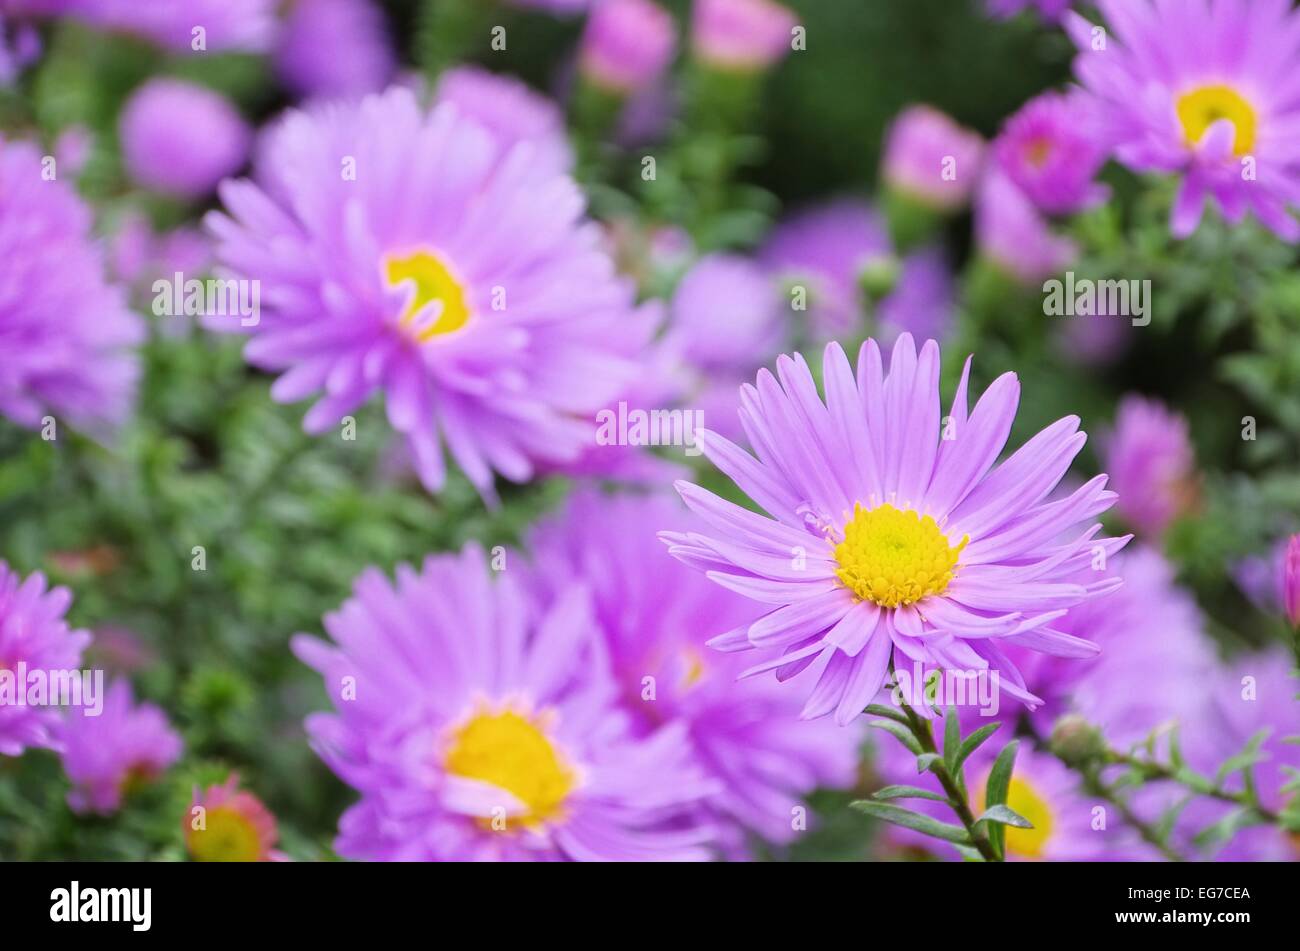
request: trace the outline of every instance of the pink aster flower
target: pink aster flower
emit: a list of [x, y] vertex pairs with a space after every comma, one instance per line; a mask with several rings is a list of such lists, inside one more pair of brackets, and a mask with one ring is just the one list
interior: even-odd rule
[[124, 291], [105, 281], [103, 254], [92, 238], [92, 213], [65, 180], [46, 181], [41, 152], [29, 144], [0, 141], [0, 355], [0, 412], [24, 427], [38, 429], [46, 413], [92, 433], [106, 430], [124, 421], [132, 403], [138, 370], [133, 348], [144, 336], [144, 322], [127, 308]]
[[1070, 7], [1073, 0], [986, 0], [986, 5], [990, 13], [995, 17], [1007, 19], [1027, 10], [1033, 10], [1044, 20], [1051, 22], [1059, 22]]
[[801, 355], [777, 360], [777, 376], [764, 370], [742, 396], [741, 420], [757, 457], [706, 430], [701, 441], [706, 456], [768, 513], [757, 515], [692, 484], [678, 483], [679, 492], [705, 525], [702, 533], [665, 533], [671, 552], [721, 585], [769, 606], [769, 614], [720, 635], [710, 643], [726, 652], [780, 647], [782, 655], [755, 665], [751, 674], [775, 668], [781, 681], [811, 667], [816, 683], [801, 714], [808, 719], [834, 713], [841, 725], [852, 721], [880, 690], [892, 660], [966, 672], [998, 668], [1001, 692], [1032, 707], [1039, 703], [1003, 649], [1015, 644], [1048, 653], [1074, 653], [1078, 642], [1051, 627], [1065, 610], [1117, 587], [1115, 577], [1082, 584], [1073, 580], [1099, 550], [1116, 552], [1127, 539], [1100, 539], [1100, 524], [1079, 528], [1114, 504], [1101, 475], [1060, 499], [1047, 501], [1085, 440], [1075, 416], [1058, 420], [997, 466], [1015, 416], [1020, 387], [1013, 372], [998, 377], [971, 412], [967, 404], [969, 360], [945, 422], [941, 424], [938, 344], [929, 340], [918, 353], [910, 334], [896, 342], [887, 374], [877, 342], [864, 343], [855, 376], [841, 347], [832, 343], [825, 350], [823, 400]]
[[1111, 35], [1096, 34], [1092, 23], [1071, 12], [1065, 22], [1080, 51], [1074, 69], [1082, 84], [1098, 99], [1116, 139], [1116, 159], [1136, 171], [1177, 174], [1183, 180], [1171, 214], [1171, 229], [1176, 237], [1188, 237], [1199, 224], [1206, 199], [1211, 198], [1229, 222], [1239, 223], [1249, 210], [1266, 226], [1288, 242], [1300, 239], [1300, 225], [1288, 210], [1300, 201], [1300, 147], [1292, 130], [1300, 120], [1300, 77], [1293, 68], [1300, 51], [1300, 13], [1286, 0], [1191, 0], [1180, 4], [1148, 0], [1097, 0]]
[[110, 814], [117, 811], [125, 794], [137, 785], [154, 780], [181, 755], [181, 738], [170, 728], [163, 710], [151, 704], [135, 705], [129, 681], [114, 681], [104, 696], [102, 709], [97, 716], [90, 716], [86, 707], [71, 710], [58, 731], [64, 769], [73, 786], [68, 798], [70, 808], [79, 813], [91, 812]]
[[692, 42], [695, 54], [700, 60], [714, 67], [727, 70], [754, 71], [768, 68], [790, 53], [797, 19], [791, 10], [773, 0], [696, 0], [692, 9]]
[[1300, 628], [1300, 534], [1291, 536], [1286, 545], [1283, 576], [1282, 601], [1284, 615], [1293, 627]]
[[33, 16], [66, 16], [102, 30], [127, 33], [144, 38], [173, 51], [198, 53], [229, 49], [256, 51], [267, 48], [275, 29], [274, 0], [108, 0], [10, 0], [15, 13]]
[[280, 29], [274, 52], [276, 71], [285, 85], [298, 96], [344, 97], [380, 91], [393, 74], [396, 64], [383, 13], [373, 0], [293, 0]]
[[288, 860], [284, 854], [274, 849], [278, 838], [278, 830], [274, 816], [256, 796], [239, 788], [239, 775], [233, 772], [224, 784], [213, 785], [205, 790], [195, 787], [191, 805], [182, 822], [188, 851], [194, 860], [202, 862], [259, 862]]
[[980, 174], [985, 144], [979, 135], [960, 126], [945, 114], [930, 106], [918, 105], [904, 109], [888, 130], [883, 157], [882, 174], [887, 185], [923, 205], [943, 211], [957, 211], [968, 202]]
[[1030, 101], [1008, 120], [991, 146], [994, 159], [1017, 187], [1043, 211], [1050, 214], [1072, 213], [1104, 201], [1109, 190], [1094, 180], [1108, 156], [1103, 134], [1091, 100], [1077, 93], [1047, 92]]
[[220, 191], [229, 213], [208, 216], [220, 260], [237, 276], [263, 282], [262, 315], [254, 333], [245, 355], [253, 364], [282, 374], [271, 393], [285, 403], [324, 392], [304, 420], [307, 430], [320, 434], [378, 392], [384, 393], [390, 424], [406, 438], [422, 482], [433, 492], [444, 483], [443, 441], [471, 482], [491, 500], [494, 472], [520, 483], [532, 478], [538, 464], [573, 462], [590, 439], [593, 415], [632, 384], [653, 308], [635, 309], [633, 284], [617, 275], [594, 227], [583, 220], [583, 196], [573, 180], [538, 167], [536, 148], [527, 143], [507, 147], [448, 102], [426, 113], [410, 90], [398, 88], [357, 103], [331, 103], [292, 113], [272, 132], [258, 160], [259, 182], [227, 182]]
[[657, 80], [672, 59], [676, 46], [675, 26], [671, 14], [650, 0], [602, 0], [590, 13], [583, 36], [579, 56], [579, 66], [583, 75], [599, 86], [624, 94], [645, 90]]
[[1033, 285], [1060, 272], [1074, 260], [1078, 251], [1076, 245], [1067, 238], [1056, 235], [1030, 199], [999, 168], [990, 168], [983, 177], [975, 203], [975, 235], [980, 251], [986, 258], [1022, 284]]
[[1104, 451], [1108, 471], [1112, 473], [1119, 499], [1117, 510], [1128, 523], [1149, 537], [1159, 537], [1171, 522], [1194, 504], [1197, 494], [1195, 459], [1186, 419], [1156, 401], [1137, 396], [1127, 396], [1119, 404], [1114, 430], [1105, 440]]
[[508, 561], [521, 555], [499, 551], [495, 581], [483, 551], [469, 546], [459, 555], [430, 557], [419, 572], [402, 565], [394, 585], [374, 569], [359, 577], [353, 598], [324, 620], [336, 647], [299, 635], [292, 643], [298, 656], [323, 675], [337, 713], [312, 715], [306, 723], [316, 751], [363, 798], [341, 818], [337, 849], [346, 857], [375, 860], [676, 860], [704, 858], [711, 831], [691, 819], [701, 799], [714, 790], [692, 765], [687, 737], [679, 724], [638, 737], [619, 703], [584, 585], [571, 584], [547, 606], [527, 591]]
[[18, 756], [28, 747], [57, 747], [56, 734], [60, 714], [55, 707], [18, 704], [20, 690], [25, 698], [27, 683], [19, 683], [20, 672], [73, 670], [78, 669], [83, 651], [92, 639], [88, 630], [70, 629], [64, 617], [73, 597], [65, 587], [47, 589], [45, 576], [36, 572], [23, 580], [0, 559], [0, 755]]
[[816, 787], [849, 786], [855, 777], [859, 732], [839, 729], [830, 721], [798, 722], [799, 700], [773, 681], [736, 680], [746, 665], [739, 657], [708, 651], [705, 641], [717, 628], [756, 620], [761, 610], [752, 601], [725, 590], [667, 556], [655, 533], [664, 527], [688, 528], [686, 513], [675, 499], [659, 496], [609, 497], [586, 491], [573, 499], [561, 515], [537, 527], [529, 542], [542, 586], [556, 598], [576, 582], [590, 586], [597, 627], [606, 640], [625, 709], [632, 713], [639, 732], [646, 735], [667, 722], [683, 721], [696, 762], [719, 788], [706, 805], [726, 851], [736, 854], [747, 830], [775, 843], [789, 843], [806, 825], [802, 799]]
[[567, 138], [563, 114], [554, 101], [534, 91], [518, 79], [473, 66], [459, 66], [443, 72], [439, 78], [435, 98], [437, 103], [453, 103], [463, 114], [483, 124], [506, 148], [520, 142], [531, 142], [536, 152], [534, 161], [546, 170], [557, 174], [570, 171], [573, 164], [573, 153]]
[[[806, 290], [808, 326], [802, 333], [819, 343], [860, 334], [868, 306], [863, 293], [863, 275], [875, 266], [898, 266], [884, 222], [869, 204], [852, 199], [840, 199], [796, 213], [775, 228], [760, 252], [760, 261], [780, 282]], [[895, 289], [880, 302], [874, 313], [881, 338], [891, 340], [902, 332], [939, 337], [945, 330], [952, 312], [952, 293], [949, 269], [940, 251], [925, 247], [903, 260]]]
[[246, 161], [252, 141], [252, 130], [229, 100], [217, 93], [197, 84], [161, 77], [146, 82], [133, 93], [123, 108], [119, 129], [125, 167], [132, 180], [143, 187], [180, 198], [195, 199], [209, 195], [222, 179], [236, 172]]

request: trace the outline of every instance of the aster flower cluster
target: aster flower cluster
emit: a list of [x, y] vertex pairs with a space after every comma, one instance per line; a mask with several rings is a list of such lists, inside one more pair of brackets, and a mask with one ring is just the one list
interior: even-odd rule
[[1300, 157], [1295, 154], [1300, 12], [1288, 0], [979, 0], [932, 22], [924, 4], [789, 4], [776, 0], [287, 0], [0, 0], [0, 856], [225, 862], [912, 860], [1069, 861], [1300, 860], [1300, 502], [1296, 486]]

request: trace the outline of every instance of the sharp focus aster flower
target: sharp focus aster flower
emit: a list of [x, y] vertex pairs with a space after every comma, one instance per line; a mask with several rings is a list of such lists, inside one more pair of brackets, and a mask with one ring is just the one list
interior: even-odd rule
[[0, 139], [0, 355], [0, 413], [29, 428], [38, 428], [46, 412], [86, 430], [103, 429], [123, 422], [133, 399], [138, 364], [130, 348], [144, 336], [144, 323], [126, 307], [124, 291], [105, 282], [103, 254], [91, 238], [92, 218], [89, 210], [64, 180], [46, 180], [41, 153], [26, 143], [7, 143]]
[[1212, 198], [1228, 221], [1237, 223], [1250, 211], [1268, 228], [1288, 241], [1300, 240], [1300, 225], [1288, 210], [1300, 202], [1300, 143], [1295, 130], [1300, 121], [1300, 75], [1294, 67], [1300, 52], [1300, 14], [1288, 0], [1192, 0], [1180, 3], [1139, 0], [1097, 0], [1112, 35], [1099, 38], [1092, 24], [1074, 12], [1067, 15], [1066, 25], [1080, 51], [1075, 63], [1076, 76], [1100, 102], [1107, 125], [1114, 131], [1117, 159], [1131, 169], [1180, 174], [1183, 180], [1171, 215], [1171, 229], [1178, 238], [1190, 235], [1199, 224], [1206, 198]]
[[143, 187], [181, 198], [196, 199], [209, 195], [223, 178], [235, 173], [246, 161], [253, 137], [252, 130], [229, 100], [208, 88], [180, 80], [162, 78], [150, 80], [134, 92], [123, 107], [119, 130], [125, 167], [132, 180]]
[[801, 826], [795, 822], [804, 796], [819, 786], [848, 786], [853, 781], [860, 735], [856, 730], [841, 730], [829, 721], [798, 723], [799, 700], [774, 682], [736, 679], [746, 665], [740, 657], [707, 651], [706, 640], [718, 627], [756, 620], [761, 609], [750, 600], [723, 589], [670, 558], [656, 539], [656, 531], [668, 527], [686, 528], [686, 514], [675, 499], [653, 496], [604, 497], [590, 491], [577, 496], [561, 516], [540, 526], [530, 538], [530, 549], [544, 588], [558, 596], [577, 581], [591, 587], [597, 627], [606, 640], [625, 708], [632, 712], [641, 734], [672, 721], [685, 722], [694, 758], [719, 787], [707, 804], [724, 849], [736, 855], [747, 830], [779, 844], [792, 840]]
[[152, 781], [179, 757], [182, 749], [181, 738], [169, 727], [164, 711], [150, 703], [135, 705], [129, 682], [123, 679], [114, 682], [105, 693], [102, 711], [96, 716], [89, 716], [85, 707], [72, 709], [58, 732], [64, 769], [73, 786], [68, 801], [74, 811], [110, 814], [118, 810], [125, 794], [136, 785]]
[[1117, 509], [1127, 522], [1145, 536], [1158, 537], [1172, 521], [1194, 504], [1197, 492], [1194, 453], [1189, 437], [1187, 420], [1157, 401], [1129, 395], [1119, 404], [1114, 431], [1105, 440], [1104, 452], [1106, 463], [1120, 497]]
[[1096, 174], [1108, 157], [1104, 134], [1091, 99], [1076, 93], [1047, 92], [1030, 101], [1008, 120], [992, 146], [993, 157], [1014, 183], [1041, 209], [1050, 214], [1073, 213], [1103, 201], [1109, 189], [1095, 182]]
[[1003, 649], [1010, 645], [1078, 656], [1079, 640], [1056, 631], [1054, 623], [1069, 608], [1117, 587], [1116, 577], [1081, 584], [1075, 579], [1100, 552], [1115, 553], [1128, 539], [1099, 538], [1100, 524], [1086, 525], [1115, 501], [1103, 474], [1063, 497], [1048, 499], [1086, 439], [1075, 416], [1058, 420], [997, 466], [1015, 415], [1020, 385], [1012, 372], [997, 378], [970, 412], [967, 405], [969, 360], [947, 418], [941, 422], [938, 345], [929, 340], [918, 353], [911, 335], [903, 334], [895, 345], [887, 374], [875, 340], [864, 343], [855, 376], [840, 346], [828, 345], [824, 360], [825, 400], [820, 396], [803, 357], [780, 357], [775, 376], [764, 369], [742, 395], [742, 423], [758, 458], [706, 430], [702, 442], [705, 454], [769, 514], [757, 515], [692, 484], [678, 483], [681, 495], [707, 526], [707, 533], [664, 533], [671, 552], [720, 584], [772, 608], [763, 618], [720, 635], [710, 643], [726, 652], [780, 647], [783, 655], [756, 665], [751, 672], [777, 669], [778, 680], [787, 680], [809, 667], [816, 682], [801, 715], [850, 722], [876, 696], [894, 659], [966, 672], [996, 668], [1002, 692], [1033, 707], [1039, 703]]
[[[27, 705], [17, 702], [25, 698], [31, 673], [78, 669], [83, 651], [92, 638], [88, 630], [71, 630], [63, 617], [73, 597], [67, 588], [59, 587], [47, 590], [45, 577], [37, 572], [23, 580], [0, 559], [0, 755], [17, 756], [26, 748], [57, 746], [54, 735], [59, 719], [57, 707]], [[20, 678], [25, 670], [29, 677]]]
[[270, 136], [258, 162], [259, 182], [226, 182], [221, 193], [230, 214], [209, 216], [221, 260], [239, 276], [263, 282], [263, 313], [245, 354], [252, 363], [283, 374], [272, 389], [275, 399], [288, 402], [324, 391], [304, 420], [309, 432], [325, 431], [379, 390], [386, 396], [389, 422], [405, 437], [424, 485], [436, 492], [445, 481], [442, 441], [478, 490], [491, 499], [494, 471], [520, 483], [532, 478], [537, 464], [572, 462], [590, 440], [595, 413], [631, 385], [638, 371], [637, 356], [657, 315], [651, 308], [635, 310], [633, 285], [617, 276], [594, 226], [584, 221], [582, 195], [573, 180], [538, 167], [536, 149], [528, 143], [507, 147], [450, 103], [423, 112], [411, 91], [397, 88], [355, 104], [331, 103], [291, 114]]
[[287, 856], [273, 849], [279, 836], [275, 818], [259, 799], [251, 793], [239, 789], [239, 775], [232, 772], [226, 783], [212, 786], [205, 790], [194, 789], [192, 804], [184, 818], [183, 825], [188, 851], [197, 862], [250, 862], [285, 861]]
[[493, 582], [483, 551], [470, 546], [461, 555], [430, 557], [420, 573], [402, 565], [395, 586], [374, 570], [358, 579], [354, 598], [324, 622], [337, 648], [300, 635], [293, 641], [296, 654], [323, 675], [338, 712], [311, 716], [307, 725], [317, 751], [339, 776], [362, 792], [362, 800], [342, 817], [337, 849], [348, 858], [388, 860], [630, 860], [703, 858], [712, 831], [690, 819], [713, 786], [692, 767], [688, 740], [681, 724], [636, 737], [618, 701], [584, 586], [572, 584], [546, 607], [506, 570]]

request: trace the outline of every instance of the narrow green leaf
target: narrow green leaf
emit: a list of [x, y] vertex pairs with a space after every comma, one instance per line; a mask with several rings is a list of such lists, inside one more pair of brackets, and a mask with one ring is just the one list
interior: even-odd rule
[[921, 774], [927, 771], [932, 771], [935, 765], [941, 762], [941, 757], [936, 753], [925, 752], [918, 755], [917, 760], [917, 773]]
[[992, 806], [977, 818], [976, 822], [986, 822], [996, 824], [1013, 826], [1017, 828], [1028, 829], [1034, 827], [1029, 821], [1004, 804]]
[[950, 704], [945, 711], [944, 720], [944, 745], [943, 750], [944, 760], [950, 771], [955, 774], [955, 762], [961, 743], [961, 728], [955, 705]]
[[[1020, 741], [1012, 739], [999, 753], [994, 763], [987, 782], [985, 800], [986, 808], [1006, 803], [1016, 755]], [[1005, 830], [1001, 824], [991, 824], [988, 828], [989, 840], [1000, 859], [1005, 853]]]
[[896, 721], [906, 726], [908, 721], [905, 715], [899, 710], [895, 708], [880, 704], [871, 704], [866, 707], [864, 712], [868, 714]]
[[963, 741], [951, 770], [955, 773], [961, 769], [967, 759], [995, 732], [1000, 728], [1001, 722], [995, 722], [981, 727], [973, 732]]
[[965, 828], [941, 822], [928, 816], [885, 803], [876, 802], [869, 800], [858, 800], [849, 804], [852, 808], [878, 819], [950, 842], [969, 845], [970, 841]]
[[917, 787], [905, 785], [891, 785], [882, 788], [872, 793], [872, 798], [880, 801], [907, 798], [918, 798], [946, 802], [947, 798], [943, 794]]
[[916, 755], [920, 756], [923, 752], [921, 745], [913, 734], [904, 726], [891, 720], [874, 720], [869, 723], [870, 727], [882, 730], [892, 735], [909, 750]]

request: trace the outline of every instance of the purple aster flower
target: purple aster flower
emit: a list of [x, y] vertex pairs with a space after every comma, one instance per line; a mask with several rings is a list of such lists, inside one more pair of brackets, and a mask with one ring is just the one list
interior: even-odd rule
[[716, 68], [729, 70], [754, 71], [769, 68], [790, 53], [797, 19], [792, 11], [773, 0], [695, 0], [692, 11], [692, 43], [695, 54], [700, 60]]
[[136, 35], [176, 52], [201, 52], [231, 49], [258, 51], [268, 46], [275, 29], [274, 0], [107, 0], [12, 0], [13, 13], [34, 16], [66, 16], [100, 29]]
[[923, 205], [943, 211], [957, 211], [968, 202], [980, 173], [985, 145], [979, 135], [960, 126], [942, 112], [929, 106], [918, 105], [907, 108], [896, 118], [887, 135], [881, 172], [887, 185]]
[[91, 812], [110, 814], [119, 810], [124, 795], [136, 785], [154, 780], [181, 755], [182, 741], [170, 727], [162, 710], [149, 703], [135, 705], [129, 681], [117, 680], [109, 687], [104, 697], [102, 709], [97, 716], [90, 716], [84, 707], [71, 710], [58, 731], [64, 769], [73, 786], [68, 798], [70, 808], [79, 813]]
[[579, 13], [589, 8], [594, 0], [507, 0], [513, 5], [520, 8], [541, 10], [558, 15], [566, 15]]
[[[894, 263], [894, 254], [884, 223], [869, 204], [851, 199], [843, 199], [799, 212], [775, 228], [760, 253], [761, 264], [782, 281], [805, 289], [810, 325], [808, 335], [818, 343], [859, 334], [865, 312], [862, 276], [874, 266]], [[882, 338], [889, 339], [904, 331], [916, 334], [940, 335], [948, 324], [953, 306], [950, 273], [940, 251], [924, 248], [903, 261], [895, 289], [879, 303], [875, 313]]]
[[637, 92], [651, 87], [671, 62], [676, 46], [675, 26], [671, 14], [650, 0], [602, 0], [590, 13], [581, 42], [579, 64], [582, 75], [600, 87], [622, 94]]
[[341, 819], [337, 849], [344, 857], [376, 860], [674, 860], [703, 858], [710, 831], [690, 819], [699, 802], [713, 788], [690, 764], [690, 746], [681, 724], [638, 737], [618, 702], [585, 587], [571, 584], [549, 605], [538, 604], [505, 561], [495, 582], [483, 551], [470, 546], [460, 554], [428, 558], [421, 572], [399, 566], [395, 586], [374, 569], [359, 577], [353, 598], [324, 622], [337, 647], [300, 635], [292, 642], [297, 655], [322, 674], [338, 713], [312, 715], [306, 725], [319, 755], [363, 796]]
[[22, 23], [12, 24], [6, 20], [6, 12], [0, 3], [0, 88], [11, 85], [21, 72], [39, 58], [42, 48], [39, 33], [30, 24]]
[[1288, 540], [1284, 538], [1273, 544], [1268, 552], [1249, 556], [1232, 565], [1231, 574], [1238, 587], [1257, 608], [1269, 614], [1285, 614], [1286, 567]]
[[1133, 395], [1124, 398], [1118, 408], [1114, 430], [1105, 440], [1103, 448], [1108, 470], [1113, 476], [1115, 489], [1120, 495], [1117, 512], [1141, 534], [1154, 538], [1160, 536], [1171, 522], [1194, 505], [1198, 493], [1194, 452], [1189, 438], [1187, 420], [1157, 401]]
[[436, 95], [436, 103], [453, 103], [461, 113], [477, 121], [493, 133], [504, 148], [519, 142], [531, 142], [535, 151], [535, 162], [549, 172], [558, 173], [568, 172], [573, 166], [573, 153], [568, 141], [562, 112], [552, 100], [532, 90], [520, 80], [473, 66], [462, 66], [445, 71], [439, 78]]
[[992, 15], [999, 18], [1008, 19], [1026, 10], [1033, 10], [1043, 19], [1050, 22], [1059, 22], [1071, 5], [1072, 0], [986, 0], [986, 7]]
[[289, 8], [277, 39], [274, 55], [277, 73], [284, 84], [299, 97], [345, 97], [380, 91], [395, 72], [396, 64], [383, 13], [371, 0], [295, 0]]
[[1282, 604], [1285, 616], [1293, 627], [1300, 628], [1300, 534], [1290, 537], [1286, 547], [1284, 567]]
[[1238, 223], [1251, 210], [1261, 223], [1287, 241], [1300, 240], [1300, 225], [1288, 210], [1300, 201], [1300, 145], [1291, 131], [1300, 119], [1300, 77], [1293, 68], [1300, 51], [1300, 12], [1285, 0], [1220, 0], [1216, 2], [1154, 3], [1149, 0], [1097, 0], [1112, 35], [1098, 34], [1092, 24], [1074, 12], [1067, 15], [1066, 25], [1080, 51], [1075, 63], [1076, 76], [1100, 102], [1107, 124], [1114, 131], [1116, 159], [1136, 171], [1178, 174], [1182, 180], [1169, 223], [1174, 236], [1185, 237], [1197, 229], [1207, 196], [1215, 202], [1229, 222]]
[[138, 185], [180, 198], [197, 199], [210, 194], [221, 180], [237, 171], [246, 162], [252, 141], [252, 130], [228, 99], [206, 88], [180, 80], [161, 78], [148, 81], [134, 92], [124, 106], [119, 127], [124, 162], [129, 176]]
[[1077, 257], [1077, 247], [1069, 239], [1056, 235], [1028, 197], [998, 168], [990, 168], [984, 176], [975, 203], [975, 233], [978, 246], [984, 256], [1016, 280], [1027, 285], [1033, 285], [1061, 271]]
[[1092, 100], [1078, 93], [1047, 92], [1030, 101], [1008, 120], [992, 145], [994, 159], [1017, 187], [1044, 212], [1051, 214], [1073, 213], [1105, 200], [1109, 189], [1095, 182], [1095, 177], [1108, 156]]
[[425, 112], [411, 91], [399, 88], [357, 103], [334, 102], [290, 114], [271, 134], [258, 160], [259, 182], [227, 182], [220, 191], [229, 213], [208, 216], [220, 259], [237, 276], [259, 280], [264, 287], [262, 312], [245, 355], [257, 366], [283, 373], [271, 392], [285, 403], [325, 391], [304, 419], [308, 431], [322, 433], [379, 391], [385, 394], [389, 421], [406, 438], [423, 484], [437, 492], [445, 477], [442, 441], [479, 492], [492, 500], [494, 471], [518, 483], [531, 479], [539, 462], [556, 465], [573, 461], [590, 441], [595, 413], [633, 385], [655, 308], [634, 308], [634, 286], [616, 274], [595, 227], [584, 221], [582, 193], [571, 179], [540, 169], [531, 143], [507, 147], [449, 103]]
[[968, 411], [969, 359], [947, 417], [941, 423], [938, 344], [929, 340], [918, 354], [910, 334], [900, 335], [886, 375], [877, 342], [864, 343], [855, 375], [838, 343], [825, 348], [823, 402], [803, 356], [779, 358], [776, 375], [764, 370], [742, 396], [742, 423], [758, 458], [708, 430], [700, 437], [705, 454], [769, 514], [757, 515], [687, 482], [677, 488], [711, 534], [665, 533], [671, 552], [718, 583], [771, 608], [762, 619], [721, 634], [710, 643], [724, 651], [781, 648], [784, 655], [753, 667], [752, 674], [775, 668], [780, 681], [812, 666], [816, 683], [801, 714], [808, 719], [834, 713], [841, 725], [852, 721], [879, 691], [892, 660], [966, 672], [999, 669], [1001, 692], [1032, 707], [1039, 704], [1003, 648], [1015, 644], [1048, 653], [1077, 653], [1077, 639], [1059, 634], [1050, 626], [1066, 609], [1117, 587], [1113, 577], [1081, 585], [1073, 580], [1098, 549], [1112, 554], [1127, 540], [1096, 538], [1101, 525], [1077, 529], [1110, 507], [1115, 497], [1101, 475], [1062, 499], [1046, 502], [1085, 440], [1075, 416], [1060, 419], [996, 467], [1015, 416], [1020, 384], [1011, 372], [992, 383], [972, 413]]
[[40, 428], [44, 414], [51, 413], [77, 427], [97, 431], [121, 423], [131, 407], [138, 365], [131, 348], [143, 337], [144, 323], [127, 308], [122, 290], [105, 282], [101, 249], [91, 239], [92, 214], [63, 179], [47, 181], [41, 153], [30, 144], [0, 141], [0, 354], [0, 413], [29, 428]]
[[562, 515], [538, 527], [529, 541], [542, 586], [557, 598], [576, 582], [591, 587], [596, 624], [608, 643], [613, 671], [641, 733], [648, 734], [668, 722], [684, 721], [696, 760], [720, 790], [707, 804], [727, 852], [734, 850], [747, 830], [779, 844], [791, 841], [798, 831], [803, 797], [817, 786], [848, 786], [854, 781], [859, 737], [858, 731], [838, 729], [831, 721], [798, 722], [799, 701], [773, 681], [736, 680], [745, 665], [737, 657], [708, 651], [705, 640], [717, 627], [753, 622], [760, 612], [753, 602], [723, 589], [670, 558], [656, 539], [656, 531], [665, 527], [687, 528], [686, 514], [675, 500], [659, 496], [606, 497], [588, 491], [575, 497]]
[[680, 281], [672, 301], [672, 326], [681, 343], [685, 359], [703, 371], [743, 368], [750, 373], [774, 354], [783, 337], [781, 301], [777, 289], [757, 264], [736, 254], [713, 254], [701, 258]]
[[26, 691], [27, 684], [18, 682], [20, 672], [77, 670], [91, 635], [87, 630], [70, 629], [64, 617], [73, 597], [64, 586], [47, 590], [45, 577], [39, 571], [23, 579], [0, 559], [0, 755], [18, 756], [28, 747], [57, 747], [56, 733], [60, 715], [57, 707], [25, 705], [7, 702], [18, 698], [18, 691]]

